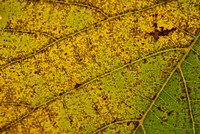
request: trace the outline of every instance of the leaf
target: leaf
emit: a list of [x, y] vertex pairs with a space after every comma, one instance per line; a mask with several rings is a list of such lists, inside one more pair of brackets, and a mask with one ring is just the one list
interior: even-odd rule
[[[158, 134], [163, 133], [190, 134], [196, 134], [200, 133], [200, 119], [199, 114], [200, 108], [200, 96], [199, 92], [200, 84], [200, 61], [199, 18], [198, 1], [173, 0], [129, 1], [95, 1], [35, 0], [27, 1], [1, 0], [0, 11], [0, 38], [0, 132], [3, 133], [73, 133], [106, 133], [110, 134], [115, 133]], [[174, 29], [163, 36], [157, 36], [155, 31], [169, 31], [169, 29]], [[157, 27], [154, 26], [156, 22]]]

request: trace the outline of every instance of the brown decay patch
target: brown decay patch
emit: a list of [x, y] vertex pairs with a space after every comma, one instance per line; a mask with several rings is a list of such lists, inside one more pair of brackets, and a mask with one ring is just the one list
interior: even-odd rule
[[156, 42], [159, 38], [159, 36], [168, 36], [169, 34], [170, 33], [176, 30], [177, 28], [168, 29], [164, 30], [164, 27], [160, 27], [161, 29], [161, 31], [157, 30], [157, 23], [154, 23], [155, 30], [153, 32], [149, 33], [150, 35], [154, 37], [154, 38]]

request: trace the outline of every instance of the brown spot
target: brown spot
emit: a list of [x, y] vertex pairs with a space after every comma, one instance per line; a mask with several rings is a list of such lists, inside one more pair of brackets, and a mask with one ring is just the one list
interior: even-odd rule
[[157, 28], [157, 23], [154, 23], [154, 27]]
[[159, 38], [159, 32], [160, 31], [156, 30], [155, 31], [150, 33], [150, 36], [151, 34], [154, 38], [156, 42]]
[[166, 114], [168, 114], [169, 117], [174, 111], [170, 111]]
[[75, 88], [77, 88], [81, 86], [81, 84], [76, 83]]
[[[177, 29], [175, 28], [173, 28], [169, 30], [168, 29], [164, 30], [164, 27], [160, 27], [161, 29], [161, 31], [157, 30], [157, 29], [153, 32], [150, 33], [150, 35], [154, 37], [154, 38], [156, 42], [159, 38], [159, 36], [168, 36], [170, 32], [174, 31], [175, 30]], [[157, 23], [154, 23], [155, 28], [157, 28]]]

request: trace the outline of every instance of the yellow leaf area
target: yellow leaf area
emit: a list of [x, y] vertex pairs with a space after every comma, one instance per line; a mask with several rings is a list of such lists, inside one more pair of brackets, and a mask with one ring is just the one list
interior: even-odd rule
[[200, 44], [199, 37], [200, 19], [199, 0], [193, 0], [73, 0], [0, 0], [0, 133], [7, 134], [117, 134], [200, 134], [200, 128]]

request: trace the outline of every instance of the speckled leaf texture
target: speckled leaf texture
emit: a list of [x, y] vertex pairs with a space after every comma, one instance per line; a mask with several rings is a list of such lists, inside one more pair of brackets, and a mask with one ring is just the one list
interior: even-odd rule
[[68, 0], [0, 0], [0, 134], [7, 134], [200, 134], [200, 18], [200, 0]]

